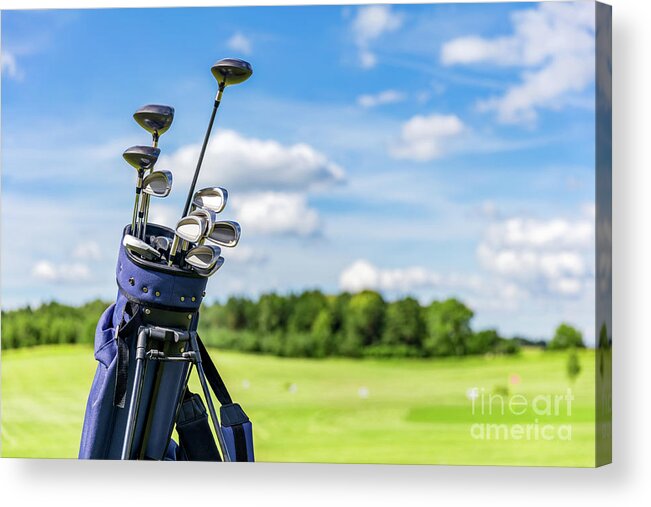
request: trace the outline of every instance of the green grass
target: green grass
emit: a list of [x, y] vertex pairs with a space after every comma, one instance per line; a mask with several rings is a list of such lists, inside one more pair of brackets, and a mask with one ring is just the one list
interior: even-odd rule
[[[338, 359], [316, 360], [279, 358], [213, 350], [212, 355], [235, 398], [245, 409], [254, 423], [257, 461], [300, 462], [477, 464], [566, 466], [594, 466], [594, 351], [580, 351], [581, 373], [574, 384], [570, 384], [565, 373], [566, 354], [527, 350], [517, 357], [485, 357], [437, 360], [360, 360]], [[86, 400], [96, 365], [90, 348], [85, 346], [51, 346], [2, 352], [2, 457], [76, 457]], [[538, 416], [529, 411], [524, 415], [473, 415], [467, 393], [469, 388], [478, 387], [488, 393], [508, 391], [508, 395], [521, 394], [531, 400], [539, 394], [562, 394], [571, 386], [575, 397], [570, 415]], [[537, 417], [539, 424], [571, 425], [571, 440], [476, 440], [469, 434], [474, 423], [532, 424]], [[509, 385], [509, 377], [516, 373], [522, 380], [515, 385]], [[366, 398], [360, 396], [360, 387], [369, 390]]]

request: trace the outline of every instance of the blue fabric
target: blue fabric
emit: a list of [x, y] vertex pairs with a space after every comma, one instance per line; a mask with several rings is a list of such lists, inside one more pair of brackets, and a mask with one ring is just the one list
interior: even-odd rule
[[[253, 444], [252, 423], [248, 421], [241, 425], [245, 434], [247, 454], [247, 462], [254, 462], [254, 449]], [[235, 461], [236, 453], [235, 438], [233, 428], [229, 426], [222, 426], [222, 433], [223, 433], [225, 442], [232, 460]]]
[[[115, 302], [107, 308], [98, 321], [95, 338], [95, 358], [98, 364], [88, 397], [79, 453], [79, 459], [119, 459], [123, 440], [135, 369], [135, 359], [128, 361], [128, 376], [126, 404], [124, 408], [114, 407], [114, 394], [117, 374], [118, 330], [131, 318], [126, 309], [132, 303], [164, 307], [173, 310], [194, 312], [199, 308], [207, 280], [196, 275], [182, 276], [177, 268], [162, 272], [139, 266], [121, 244], [118, 257], [117, 280], [120, 289]], [[145, 454], [155, 459], [169, 458], [177, 453], [166, 437], [172, 431], [168, 423], [173, 420], [189, 363], [164, 363], [146, 369], [141, 407], [147, 407], [151, 397], [157, 369], [162, 369], [160, 390]], [[136, 329], [131, 330], [130, 336], [122, 336], [128, 346], [130, 358], [135, 358]], [[172, 235], [171, 230], [153, 224], [147, 227], [149, 233]], [[135, 435], [144, 434], [144, 417], [139, 417]], [[191, 330], [196, 330], [197, 318], [191, 323]], [[133, 286], [129, 281], [130, 277], [134, 279]], [[146, 293], [142, 287], [149, 287]]]
[[[174, 267], [168, 267], [161, 264], [141, 261], [139, 266], [121, 244], [119, 252], [116, 273], [116, 277], [119, 289], [131, 300], [154, 305], [194, 311], [198, 310], [205, 295], [205, 290], [208, 278]], [[148, 233], [158, 236], [164, 235], [172, 238], [173, 234], [170, 229], [153, 224], [147, 226]]]

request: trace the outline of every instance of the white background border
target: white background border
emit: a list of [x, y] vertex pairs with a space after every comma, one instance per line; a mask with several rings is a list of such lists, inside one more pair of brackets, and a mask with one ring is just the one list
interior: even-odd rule
[[[650, 309], [651, 268], [651, 166], [648, 153], [651, 142], [649, 123], [651, 83], [649, 67], [651, 3], [638, 0], [612, 0], [613, 10], [614, 169], [613, 173], [614, 369], [614, 464], [597, 470], [583, 469], [478, 467], [257, 464], [235, 464], [78, 462], [74, 460], [0, 460], [0, 505], [91, 506], [167, 505], [188, 506], [198, 502], [210, 506], [245, 505], [388, 505], [403, 507], [410, 505], [540, 506], [593, 505], [640, 505], [651, 497], [650, 449], [651, 417], [651, 362]], [[161, 0], [111, 1], [1, 0], [0, 8], [48, 8], [181, 6], [179, 1]], [[211, 2], [194, 0], [190, 5], [268, 5], [343, 2], [248, 1]]]

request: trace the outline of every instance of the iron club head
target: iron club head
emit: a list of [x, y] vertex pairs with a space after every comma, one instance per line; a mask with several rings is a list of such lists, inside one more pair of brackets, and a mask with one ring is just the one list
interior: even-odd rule
[[209, 270], [198, 268], [194, 268], [195, 272], [200, 275], [206, 277], [210, 277], [215, 273], [224, 265], [225, 259], [220, 256], [216, 261], [212, 268], [208, 269]]
[[160, 259], [161, 255], [157, 250], [145, 242], [129, 234], [125, 234], [122, 242], [124, 247], [133, 254], [148, 260], [156, 260]]
[[228, 192], [225, 188], [219, 187], [208, 187], [200, 190], [194, 194], [192, 204], [194, 208], [200, 208], [209, 210], [215, 213], [220, 213], [226, 206], [228, 199]]
[[158, 197], [167, 197], [169, 194], [172, 188], [173, 177], [171, 171], [161, 170], [159, 171], [154, 171], [144, 178], [142, 191], [150, 195]]
[[232, 58], [226, 58], [218, 61], [212, 66], [211, 71], [213, 75], [220, 85], [227, 86], [241, 83], [247, 80], [252, 75], [253, 71], [250, 63], [240, 59]]
[[185, 262], [194, 268], [197, 268], [201, 270], [209, 270], [214, 266], [221, 254], [221, 250], [218, 246], [208, 245], [200, 245], [189, 249], [185, 257]]
[[213, 223], [211, 229], [206, 236], [206, 239], [222, 246], [229, 247], [235, 247], [239, 241], [241, 233], [241, 227], [236, 221], [218, 221]]
[[176, 227], [176, 235], [181, 239], [193, 243], [198, 242], [205, 233], [207, 226], [205, 218], [194, 216], [186, 216], [179, 220]]

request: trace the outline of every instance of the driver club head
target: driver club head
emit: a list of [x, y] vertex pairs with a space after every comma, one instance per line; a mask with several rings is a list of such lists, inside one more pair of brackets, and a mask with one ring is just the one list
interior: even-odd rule
[[125, 234], [122, 242], [124, 247], [133, 254], [141, 257], [147, 260], [159, 260], [162, 254], [144, 241], [141, 240], [130, 234]]
[[144, 178], [143, 183], [142, 191], [147, 194], [157, 197], [167, 197], [169, 194], [172, 188], [173, 177], [171, 171], [162, 170], [158, 171], [154, 171]]
[[229, 247], [234, 247], [238, 244], [241, 234], [241, 228], [238, 222], [232, 221], [218, 221], [213, 223], [211, 229], [206, 236], [206, 239], [222, 246]]
[[158, 159], [161, 149], [149, 146], [132, 146], [123, 152], [123, 157], [127, 163], [128, 163], [133, 167], [139, 170], [146, 170], [151, 169]]
[[221, 250], [218, 246], [210, 245], [199, 245], [188, 250], [185, 257], [185, 263], [186, 263], [194, 268], [202, 270], [210, 270], [214, 266], [221, 254]]
[[222, 187], [209, 187], [199, 190], [194, 194], [192, 203], [193, 207], [198, 208], [206, 209], [215, 213], [220, 213], [226, 206], [228, 199], [228, 191]]
[[219, 256], [214, 265], [209, 270], [198, 268], [194, 268], [194, 271], [198, 274], [204, 277], [210, 277], [220, 269], [223, 265], [225, 261], [224, 257]]
[[253, 73], [250, 63], [240, 59], [232, 58], [225, 58], [217, 62], [212, 66], [211, 71], [213, 75], [220, 85], [228, 86], [241, 83], [247, 80]]
[[173, 121], [175, 111], [173, 107], [164, 105], [149, 104], [138, 109], [133, 115], [134, 120], [144, 129], [153, 135], [159, 136], [166, 132], [170, 127]]

